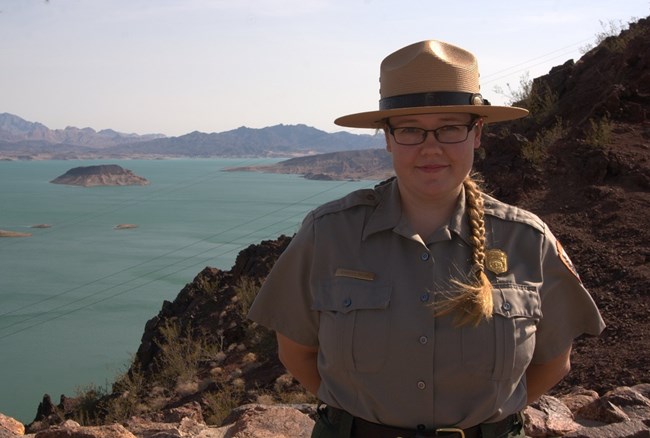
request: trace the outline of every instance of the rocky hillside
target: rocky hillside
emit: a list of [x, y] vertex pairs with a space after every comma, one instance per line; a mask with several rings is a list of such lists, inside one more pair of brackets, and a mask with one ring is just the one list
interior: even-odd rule
[[575, 63], [571, 61], [555, 68], [547, 75], [534, 80], [531, 94], [523, 104], [531, 109], [533, 116], [502, 127], [494, 126], [485, 138], [485, 153], [475, 166], [484, 175], [487, 187], [500, 199], [520, 205], [540, 215], [564, 244], [600, 308], [608, 327], [600, 337], [578, 340], [573, 358], [573, 371], [559, 388], [580, 385], [602, 392], [621, 384], [630, 385], [650, 380], [650, 361], [646, 352], [650, 351], [650, 234], [647, 225], [650, 196], [650, 22], [646, 17], [616, 37], [610, 37]]
[[390, 154], [383, 148], [376, 148], [364, 150], [339, 152], [292, 158], [272, 165], [249, 166], [224, 169], [228, 171], [253, 171], [269, 173], [294, 174], [303, 175], [306, 179], [319, 180], [357, 180], [361, 179], [374, 180], [385, 180], [394, 174]]
[[[528, 436], [637, 437], [650, 435], [650, 363], [647, 353], [650, 349], [650, 232], [647, 225], [650, 195], [650, 20], [642, 19], [619, 36], [608, 38], [577, 62], [568, 62], [534, 81], [530, 95], [520, 103], [534, 112], [528, 119], [490, 128], [475, 167], [482, 173], [487, 189], [498, 197], [538, 213], [561, 239], [603, 314], [608, 327], [600, 337], [579, 339], [574, 346], [572, 373], [551, 394], [526, 411]], [[57, 406], [46, 396], [27, 432], [52, 431], [55, 436], [98, 436], [71, 423], [59, 430], [50, 427], [69, 417], [90, 424], [108, 424], [114, 435], [149, 437], [161, 433], [177, 436], [286, 437], [308, 436], [314, 401], [289, 377], [276, 358], [274, 335], [243, 317], [260, 283], [291, 238], [281, 235], [277, 240], [261, 242], [242, 251], [229, 272], [207, 267], [170, 302], [164, 302], [160, 313], [147, 323], [135, 361], [127, 372], [105, 393], [98, 389], [75, 399], [62, 397]]]

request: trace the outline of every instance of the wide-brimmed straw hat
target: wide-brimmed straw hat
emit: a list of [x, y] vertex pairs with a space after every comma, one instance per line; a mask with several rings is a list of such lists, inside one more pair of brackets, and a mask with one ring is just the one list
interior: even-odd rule
[[526, 116], [528, 111], [522, 108], [506, 106], [492, 106], [480, 93], [478, 64], [474, 55], [466, 50], [444, 42], [433, 40], [427, 40], [407, 46], [389, 55], [382, 61], [380, 71], [380, 93], [379, 110], [346, 115], [335, 120], [336, 124], [341, 126], [363, 128], [382, 128], [385, 119], [394, 116], [433, 113], [468, 113], [480, 116], [488, 123], [511, 120]]

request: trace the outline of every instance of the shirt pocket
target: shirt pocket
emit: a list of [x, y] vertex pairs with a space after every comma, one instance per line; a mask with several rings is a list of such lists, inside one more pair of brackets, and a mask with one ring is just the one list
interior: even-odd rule
[[489, 321], [484, 321], [476, 327], [462, 327], [462, 362], [465, 369], [493, 380], [507, 380], [518, 381], [522, 376], [532, 357], [535, 346], [535, 336], [537, 324], [541, 317], [541, 306], [539, 296], [536, 288], [532, 286], [515, 284], [493, 284], [493, 318]]
[[387, 341], [390, 328], [390, 315], [388, 309], [393, 286], [359, 279], [341, 277], [323, 284], [314, 298], [312, 309], [320, 312], [319, 345], [324, 366], [360, 372], [372, 373], [380, 370], [388, 357]]

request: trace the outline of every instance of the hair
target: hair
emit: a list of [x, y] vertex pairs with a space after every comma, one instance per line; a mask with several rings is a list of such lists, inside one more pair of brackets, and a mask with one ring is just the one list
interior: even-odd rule
[[460, 293], [450, 297], [436, 304], [434, 314], [438, 316], [455, 313], [454, 323], [458, 326], [477, 326], [484, 318], [488, 320], [492, 318], [493, 309], [492, 286], [485, 273], [485, 239], [484, 208], [483, 199], [480, 188], [472, 176], [467, 176], [463, 182], [471, 232], [470, 238], [472, 246], [472, 262], [470, 271], [465, 282], [452, 278], [451, 283], [460, 288]]

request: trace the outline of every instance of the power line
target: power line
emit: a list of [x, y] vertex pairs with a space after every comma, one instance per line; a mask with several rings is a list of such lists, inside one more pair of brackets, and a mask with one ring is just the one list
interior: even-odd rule
[[[141, 198], [128, 199], [114, 207], [94, 212], [74, 218], [70, 221], [64, 222], [49, 230], [47, 234], [43, 234], [42, 237], [49, 236], [59, 230], [103, 216], [132, 206], [142, 202], [151, 200], [160, 193], [168, 194], [177, 191], [186, 189], [189, 187], [218, 178], [222, 174], [223, 170], [219, 169], [213, 174], [206, 178], [197, 180], [193, 179], [179, 185], [175, 185], [172, 189], [162, 188], [155, 190], [152, 192], [146, 192]], [[256, 160], [252, 158], [232, 165], [231, 167], [239, 167], [247, 165]], [[14, 239], [12, 242], [8, 242], [2, 246], [7, 247], [13, 244], [18, 244], [18, 240]]]
[[[92, 281], [64, 291], [46, 298], [3, 313], [0, 316], [6, 316], [42, 303], [62, 296], [74, 291], [85, 288], [99, 282], [124, 272], [131, 270], [185, 249], [214, 238], [226, 233], [234, 231], [241, 227], [273, 214], [280, 212], [285, 209], [301, 203], [327, 192], [335, 189], [348, 183], [344, 182], [335, 186], [309, 196], [303, 199], [274, 210], [262, 216], [256, 217], [250, 220], [219, 232], [205, 237], [178, 248], [129, 267], [123, 269]], [[0, 329], [3, 329], [9, 326], [5, 326]]]
[[[482, 80], [482, 83], [488, 83], [496, 81], [517, 72], [525, 70], [529, 68], [544, 64], [552, 60], [566, 55], [566, 53], [561, 54], [545, 60], [543, 62], [537, 63], [531, 66], [526, 65], [545, 58], [559, 52], [564, 52], [570, 49], [567, 53], [574, 50], [576, 46], [591, 40], [593, 38], [587, 38], [569, 45], [546, 53], [517, 64], [513, 65], [501, 70], [482, 76], [482, 79], [486, 79], [499, 75], [516, 68], [518, 69], [504, 76], [497, 77], [496, 79], [491, 79], [484, 81]], [[523, 69], [518, 68], [522, 66], [528, 66]]]
[[[0, 317], [13, 314], [17, 312], [62, 296], [75, 291], [89, 286], [100, 281], [105, 280], [119, 274], [138, 267], [167, 256], [200, 243], [208, 239], [216, 237], [225, 232], [233, 231], [229, 229], [204, 238], [147, 260], [133, 266], [128, 267], [92, 281], [54, 295], [51, 295], [43, 299], [3, 313], [0, 313]], [[128, 200], [116, 207], [108, 210], [102, 210], [101, 212], [83, 216], [79, 220], [72, 222], [64, 222], [64, 226], [57, 226], [56, 230], [76, 224], [122, 209], [135, 204], [130, 202], [134, 200]], [[221, 174], [216, 173], [212, 177], [196, 180], [194, 180], [189, 183], [166, 192], [167, 194], [199, 184], [213, 179]], [[160, 189], [153, 193], [154, 194], [161, 192], [165, 189]], [[147, 201], [152, 200], [150, 195], [146, 200]], [[254, 222], [255, 219], [246, 223]], [[244, 164], [240, 162], [239, 166]], [[222, 172], [221, 168], [218, 172]]]
[[[0, 340], [32, 328], [100, 303], [135, 290], [152, 283], [163, 279], [196, 265], [196, 262], [190, 266], [186, 266], [172, 272], [139, 285], [135, 287], [103, 298], [54, 316], [0, 336]], [[318, 192], [300, 200], [265, 214], [245, 223], [189, 244], [177, 250], [189, 247], [224, 233], [235, 230], [242, 226], [279, 212], [350, 183], [346, 181], [337, 185]], [[75, 301], [74, 303], [67, 303], [50, 309], [46, 312], [55, 311], [96, 296], [109, 290], [132, 283], [136, 280], [125, 281], [109, 287]], [[222, 243], [215, 248], [233, 243], [237, 240], [254, 234], [287, 221], [290, 217], [281, 220], [239, 236], [229, 242]], [[145, 274], [147, 276], [180, 264], [197, 257], [208, 252], [214, 251], [214, 248], [209, 248], [181, 261], [175, 262]], [[56, 295], [58, 296], [88, 286], [118, 273], [114, 273]], [[3, 330], [29, 321], [37, 318], [41, 315], [36, 315], [21, 320], [1, 328]], [[202, 260], [201, 263], [234, 251], [239, 251], [244, 247], [240, 246]], [[9, 314], [32, 306], [29, 305], [4, 314]], [[129, 270], [147, 263], [147, 261], [121, 271]], [[50, 298], [32, 304], [33, 306], [49, 299]], [[149, 261], [163, 257], [159, 256]]]

